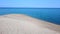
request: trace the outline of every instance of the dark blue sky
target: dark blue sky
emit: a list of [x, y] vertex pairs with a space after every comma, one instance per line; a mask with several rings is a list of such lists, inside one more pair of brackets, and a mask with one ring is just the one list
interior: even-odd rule
[[26, 7], [39, 8], [60, 8], [60, 0], [0, 0], [0, 7]]

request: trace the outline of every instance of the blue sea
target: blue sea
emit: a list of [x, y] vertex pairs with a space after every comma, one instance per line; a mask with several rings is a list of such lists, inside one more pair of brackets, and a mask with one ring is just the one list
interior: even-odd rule
[[60, 8], [0, 8], [0, 15], [9, 14], [25, 14], [38, 19], [48, 21], [48, 22], [52, 22], [52, 23], [60, 25]]

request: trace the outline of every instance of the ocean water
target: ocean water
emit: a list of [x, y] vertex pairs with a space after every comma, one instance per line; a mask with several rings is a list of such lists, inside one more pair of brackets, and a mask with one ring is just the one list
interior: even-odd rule
[[60, 25], [60, 8], [0, 8], [0, 15], [9, 14], [25, 14], [33, 17], [39, 19], [43, 20], [54, 23], [55, 24], [56, 24]]

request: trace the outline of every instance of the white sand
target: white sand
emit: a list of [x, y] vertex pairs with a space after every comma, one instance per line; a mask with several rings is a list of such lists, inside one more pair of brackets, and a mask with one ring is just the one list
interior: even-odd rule
[[59, 31], [60, 33], [60, 25], [58, 25], [47, 22], [33, 18], [25, 15], [19, 14], [8, 14], [10, 15], [6, 15], [0, 16], [0, 34], [60, 34]]

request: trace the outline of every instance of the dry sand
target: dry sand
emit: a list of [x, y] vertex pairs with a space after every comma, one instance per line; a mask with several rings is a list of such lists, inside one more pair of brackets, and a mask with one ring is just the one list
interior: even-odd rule
[[0, 16], [0, 34], [60, 34], [60, 25], [53, 24], [49, 22], [44, 21], [36, 19], [37, 18], [33, 18], [29, 16], [21, 14], [10, 14], [6, 15]]

